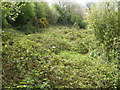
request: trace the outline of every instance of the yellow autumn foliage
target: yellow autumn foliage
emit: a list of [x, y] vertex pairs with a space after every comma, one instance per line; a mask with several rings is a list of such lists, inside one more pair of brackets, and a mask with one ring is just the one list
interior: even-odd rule
[[48, 26], [49, 23], [48, 23], [47, 19], [43, 17], [44, 18], [40, 18], [39, 20], [40, 26], [44, 28]]

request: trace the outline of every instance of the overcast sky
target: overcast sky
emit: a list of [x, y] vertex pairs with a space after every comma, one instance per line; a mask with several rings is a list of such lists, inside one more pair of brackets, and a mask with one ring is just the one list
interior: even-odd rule
[[47, 1], [50, 5], [55, 2], [62, 1], [73, 2], [81, 4], [85, 6], [86, 3], [89, 2], [94, 2], [107, 1], [105, 0], [44, 0]]

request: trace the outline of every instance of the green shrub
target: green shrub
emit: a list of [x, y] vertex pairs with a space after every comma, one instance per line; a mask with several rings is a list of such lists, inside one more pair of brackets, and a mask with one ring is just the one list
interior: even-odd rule
[[21, 8], [21, 12], [17, 18], [16, 19], [14, 24], [17, 26], [22, 26], [30, 22], [32, 22], [32, 21], [35, 17], [36, 13], [35, 12], [35, 8], [34, 3], [30, 2], [31, 3], [28, 2], [27, 1], [25, 6]]
[[60, 16], [59, 12], [53, 7], [51, 7], [51, 9], [50, 13], [48, 13], [47, 19], [50, 24], [53, 25], [57, 24], [58, 20]]
[[40, 25], [36, 23], [35, 26], [30, 22], [25, 25], [21, 26], [17, 26], [16, 28], [17, 30], [22, 32], [26, 34], [27, 36], [29, 34], [41, 32], [43, 30], [38, 26]]
[[74, 25], [78, 25], [80, 29], [81, 28], [85, 29], [86, 28], [86, 24], [87, 23], [83, 22], [82, 17], [80, 17], [80, 16], [76, 14], [77, 15], [72, 15], [71, 17], [71, 21], [73, 24]]
[[3, 1], [5, 2], [0, 2], [0, 6], [2, 13], [2, 24], [3, 22], [2, 26], [3, 28], [8, 26], [11, 25], [9, 24], [14, 25], [14, 22], [17, 17], [18, 17], [21, 12], [21, 8], [26, 5], [24, 4], [26, 3], [20, 2], [7, 2]]
[[99, 40], [100, 44], [102, 44], [103, 48], [105, 52], [105, 54], [108, 60], [111, 61], [111, 60], [114, 61], [118, 58], [119, 55], [118, 48], [119, 50], [118, 46], [119, 36], [118, 32], [119, 34], [118, 19], [118, 12], [117, 7], [118, 3], [116, 2], [110, 1], [112, 2], [104, 2], [100, 3], [97, 5], [96, 6], [96, 7], [91, 8], [91, 12], [89, 16], [89, 21], [87, 22], [89, 22], [91, 27], [94, 29], [96, 38]]

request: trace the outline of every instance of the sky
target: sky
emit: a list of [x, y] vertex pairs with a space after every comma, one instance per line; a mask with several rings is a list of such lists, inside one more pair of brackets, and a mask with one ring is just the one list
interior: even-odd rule
[[[67, 2], [75, 2], [75, 3], [82, 4], [84, 6], [86, 5], [87, 2], [100, 2], [100, 1], [103, 1], [103, 0], [62, 0], [62, 1], [67, 1]], [[61, 0], [44, 0], [47, 1], [50, 5], [55, 2], [61, 1]], [[105, 1], [105, 0], [104, 0]]]

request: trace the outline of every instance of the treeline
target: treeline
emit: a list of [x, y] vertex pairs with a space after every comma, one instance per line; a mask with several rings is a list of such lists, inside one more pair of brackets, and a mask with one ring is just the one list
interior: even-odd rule
[[83, 20], [83, 14], [82, 7], [80, 5], [72, 3], [67, 2], [63, 2], [55, 3], [54, 5], [50, 6], [49, 6], [47, 2], [43, 2], [41, 1], [39, 2], [2, 2], [2, 10], [3, 14], [2, 19], [2, 23], [3, 27], [6, 27], [10, 25], [14, 27], [19, 26], [24, 26], [29, 24], [29, 26], [32, 25], [38, 27], [48, 27], [46, 26], [56, 24], [65, 25], [76, 25], [80, 27], [78, 28], [85, 28], [86, 26], [85, 22]]

